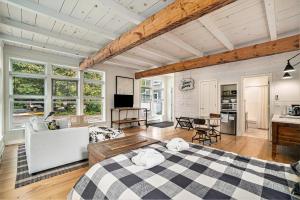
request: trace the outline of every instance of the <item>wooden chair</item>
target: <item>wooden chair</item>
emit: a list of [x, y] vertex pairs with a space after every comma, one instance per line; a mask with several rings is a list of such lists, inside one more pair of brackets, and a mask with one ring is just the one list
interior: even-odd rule
[[221, 141], [221, 132], [216, 129], [216, 128], [220, 127], [219, 121], [220, 121], [221, 116], [220, 114], [210, 113], [210, 116], [208, 117], [213, 118], [217, 118], [212, 120], [211, 119], [210, 127], [210, 131], [209, 136], [210, 138], [214, 137], [216, 140], [217, 141], [218, 141], [218, 137], [219, 137]]
[[204, 119], [195, 119], [193, 120], [194, 124], [194, 128], [196, 132], [194, 136], [192, 138], [192, 143], [194, 140], [198, 140], [198, 141], [203, 143], [204, 146], [205, 142], [205, 141], [209, 141], [209, 145], [211, 145], [211, 139], [208, 135], [208, 133], [210, 130], [210, 129], [204, 126], [206, 122], [206, 120]]

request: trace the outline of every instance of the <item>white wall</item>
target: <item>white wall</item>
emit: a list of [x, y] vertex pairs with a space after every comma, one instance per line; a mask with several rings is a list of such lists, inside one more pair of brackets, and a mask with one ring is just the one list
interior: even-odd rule
[[[217, 80], [219, 85], [222, 84], [238, 83], [238, 113], [241, 109], [240, 107], [241, 97], [241, 83], [242, 77], [256, 75], [267, 75], [271, 74], [272, 78], [270, 91], [271, 105], [270, 109], [271, 113], [280, 113], [284, 105], [300, 102], [300, 71], [299, 66], [296, 72], [293, 73], [294, 78], [290, 80], [282, 80], [283, 70], [286, 64], [288, 58], [293, 56], [298, 52], [291, 52], [287, 53], [253, 59], [231, 63], [223, 64], [181, 72], [175, 73], [175, 84], [174, 88], [175, 92], [175, 117], [182, 116], [188, 116], [195, 117], [199, 116], [199, 82], [206, 80]], [[178, 89], [178, 87], [182, 78], [191, 78], [195, 79], [195, 89], [183, 92]], [[239, 118], [238, 129], [238, 134], [240, 134], [240, 126], [242, 122], [242, 118], [239, 113], [238, 118]], [[279, 100], [275, 102], [275, 95], [279, 95]]]
[[[105, 72], [106, 76], [106, 92], [105, 90], [106, 98], [106, 123], [103, 125], [110, 126], [111, 120], [111, 110], [114, 106], [114, 96], [116, 89], [116, 76], [120, 76], [134, 78], [135, 70], [130, 69], [128, 68], [124, 68], [111, 66], [107, 67], [103, 67], [99, 65], [95, 65], [95, 67], [94, 68]], [[135, 91], [134, 98], [134, 107], [139, 107], [139, 81], [135, 80], [134, 83], [134, 93]], [[129, 111], [127, 117], [129, 118], [136, 117], [136, 112]], [[118, 119], [117, 112], [113, 112], [113, 120], [114, 120]], [[121, 118], [125, 118], [126, 114], [126, 112], [122, 112], [121, 114]]]
[[[4, 147], [3, 134], [4, 136], [4, 98], [0, 98], [0, 157], [1, 157]], [[3, 77], [4, 79], [3, 68], [4, 68], [3, 63], [4, 56], [3, 55], [4, 51], [3, 53], [4, 44], [3, 41], [0, 40], [0, 97], [3, 97], [3, 88], [4, 90], [3, 83]]]
[[[6, 45], [4, 47], [4, 84], [4, 100], [5, 108], [4, 110], [5, 116], [8, 116], [9, 110], [9, 105], [8, 98], [9, 91], [8, 86], [9, 60], [11, 58], [19, 58], [44, 62], [55, 64], [70, 66], [79, 67], [80, 60], [76, 58], [72, 58], [58, 55], [50, 54], [33, 50], [20, 48]], [[115, 76], [123, 76], [134, 77], [134, 72], [136, 71], [127, 68], [115, 67], [103, 67], [95, 66], [95, 68], [105, 72], [106, 84], [105, 92], [106, 96], [106, 102], [105, 100], [106, 110], [105, 114], [106, 122], [102, 125], [110, 125], [110, 110], [113, 106], [113, 96], [115, 93]], [[4, 133], [5, 143], [8, 144], [20, 142], [23, 142], [24, 136], [24, 130], [9, 130], [9, 124], [8, 117], [5, 117], [4, 126]], [[139, 95], [135, 95], [135, 105], [138, 106], [139, 104]], [[135, 83], [135, 92], [138, 92], [139, 85]]]

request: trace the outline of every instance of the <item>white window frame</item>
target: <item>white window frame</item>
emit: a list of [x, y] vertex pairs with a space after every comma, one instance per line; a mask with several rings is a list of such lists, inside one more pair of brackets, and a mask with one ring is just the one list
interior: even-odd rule
[[[60, 64], [47, 62], [43, 62], [34, 60], [23, 59], [18, 57], [9, 57], [9, 79], [8, 77], [9, 85], [9, 93], [8, 97], [9, 107], [9, 130], [21, 130], [25, 127], [15, 127], [13, 124], [13, 100], [18, 98], [27, 99], [39, 99], [43, 100], [44, 104], [44, 117], [51, 111], [53, 111], [54, 100], [59, 99], [76, 100], [76, 115], [82, 115], [84, 110], [84, 99], [91, 99], [98, 100], [102, 102], [102, 120], [98, 122], [106, 122], [106, 84], [105, 86], [106, 79], [106, 75], [104, 71], [96, 70], [85, 70], [102, 74], [103, 79], [101, 81], [97, 80], [92, 80], [84, 79], [83, 75], [84, 71], [80, 71], [78, 68]], [[44, 96], [34, 95], [13, 95], [13, 85], [12, 78], [14, 77], [29, 78], [33, 78], [44, 79]], [[52, 86], [52, 79], [59, 80], [70, 80], [77, 81], [77, 96], [71, 97], [64, 97], [52, 96], [53, 89]], [[18, 73], [12, 72], [12, 60], [16, 60], [18, 61], [44, 65], [45, 69], [45, 74]], [[102, 97], [93, 97], [83, 96], [84, 92], [84, 83], [102, 84]], [[77, 72], [76, 77], [68, 77], [56, 75], [53, 74], [53, 66], [65, 68], [69, 68]]]
[[[51, 111], [54, 111], [54, 104], [55, 100], [75, 100], [76, 107], [76, 111], [75, 115], [81, 114], [80, 113], [80, 97], [79, 99], [80, 93], [80, 72], [79, 70], [69, 66], [56, 64], [51, 63], [49, 66], [49, 74], [51, 79], [49, 84], [51, 85]], [[54, 80], [69, 81], [76, 81], [77, 85], [77, 95], [75, 96], [54, 96], [53, 91], [53, 86], [54, 88], [53, 81], [56, 81]], [[58, 67], [68, 69], [74, 70], [77, 73], [75, 77], [70, 77], [59, 75], [54, 75], [53, 73], [53, 69], [54, 67]]]
[[[106, 100], [106, 96], [105, 85], [106, 75], [104, 71], [92, 70], [87, 70], [82, 72], [82, 108], [82, 112], [84, 115], [84, 100], [89, 100], [100, 101], [102, 104], [102, 114], [101, 119], [103, 119], [95, 122], [102, 122], [106, 121]], [[96, 97], [88, 96], [84, 96], [84, 83], [100, 85], [102, 86], [102, 97]], [[102, 80], [97, 80], [85, 79], [84, 76], [84, 72], [93, 72], [98, 73], [102, 75]], [[93, 121], [92, 123], [94, 123]]]
[[[10, 57], [9, 60], [9, 100], [8, 98], [9, 104], [9, 130], [17, 130], [24, 129], [24, 127], [18, 127], [14, 126], [13, 119], [14, 105], [15, 99], [38, 99], [43, 101], [44, 103], [44, 114], [45, 116], [46, 108], [45, 110], [47, 92], [46, 89], [46, 83], [45, 79], [47, 71], [47, 63], [36, 61], [29, 60], [17, 58], [15, 57]], [[44, 79], [44, 95], [14, 95], [13, 92], [13, 78], [15, 77], [22, 78], [43, 79]], [[13, 72], [12, 69], [12, 62], [13, 60], [17, 60], [17, 61], [44, 65], [45, 69], [45, 70], [44, 74], [33, 74], [27, 73]], [[23, 101], [26, 102], [28, 101]]]

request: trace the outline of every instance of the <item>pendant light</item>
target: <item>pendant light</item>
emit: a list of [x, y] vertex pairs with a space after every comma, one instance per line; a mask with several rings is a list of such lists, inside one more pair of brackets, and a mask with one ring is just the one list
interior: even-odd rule
[[291, 65], [290, 60], [295, 58], [296, 57], [300, 55], [300, 53], [297, 54], [289, 59], [287, 60], [287, 64], [285, 68], [284, 69], [284, 74], [282, 78], [283, 79], [291, 79], [292, 77], [290, 73], [290, 72], [294, 72], [295, 70], [294, 66], [298, 65], [299, 63], [300, 65], [300, 62], [296, 63], [293, 67], [293, 65]]
[[286, 74], [285, 72], [282, 79], [291, 79], [293, 77], [289, 74], [291, 73], [286, 72]]
[[284, 70], [285, 73], [291, 72], [295, 71], [295, 68], [291, 65], [289, 60], [288, 59], [287, 64]]

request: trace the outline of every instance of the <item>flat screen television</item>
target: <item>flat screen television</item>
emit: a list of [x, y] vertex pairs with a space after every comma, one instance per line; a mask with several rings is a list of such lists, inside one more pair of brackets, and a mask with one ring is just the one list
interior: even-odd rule
[[133, 95], [125, 95], [115, 94], [114, 97], [114, 106], [115, 108], [128, 107], [133, 107]]

